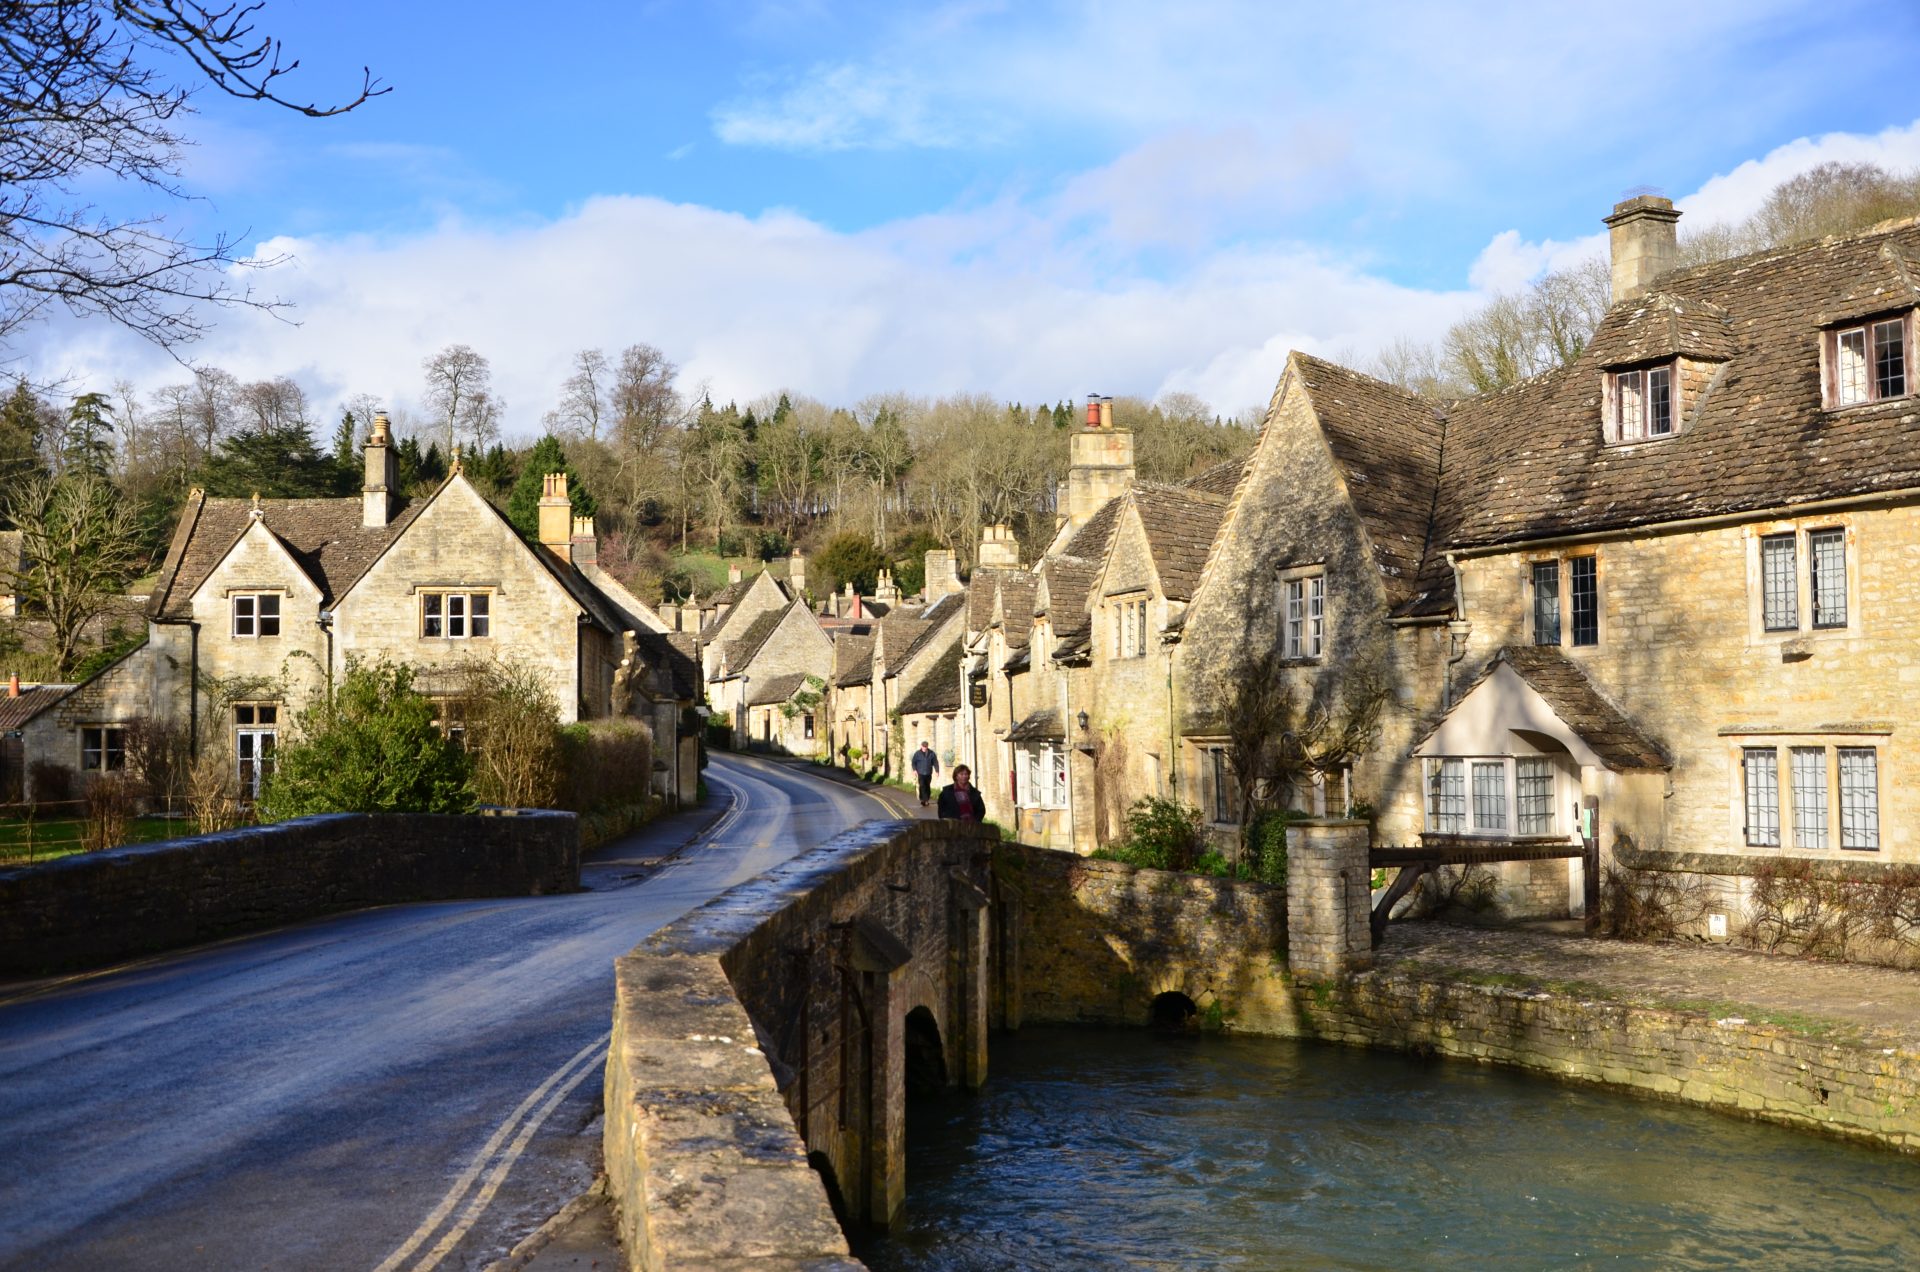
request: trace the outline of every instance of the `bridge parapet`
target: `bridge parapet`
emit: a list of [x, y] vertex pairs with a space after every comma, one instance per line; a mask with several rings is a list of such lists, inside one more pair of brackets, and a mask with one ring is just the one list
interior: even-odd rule
[[833, 1206], [851, 1221], [887, 1226], [904, 1204], [905, 1093], [910, 1080], [979, 1086], [986, 1080], [988, 1022], [1019, 1015], [1011, 961], [991, 869], [994, 832], [953, 822], [869, 822], [701, 906], [618, 961], [613, 1045], [608, 1059], [605, 1135], [607, 1169], [631, 1266], [649, 1269], [725, 1259], [768, 1259], [816, 1268], [853, 1267]]

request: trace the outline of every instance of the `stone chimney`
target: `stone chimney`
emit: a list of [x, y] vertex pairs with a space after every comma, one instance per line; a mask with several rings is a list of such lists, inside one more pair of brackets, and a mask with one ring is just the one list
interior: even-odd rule
[[882, 568], [878, 573], [878, 578], [874, 595], [874, 600], [891, 605], [899, 601], [899, 594], [890, 569]]
[[1003, 524], [985, 526], [976, 562], [978, 568], [999, 568], [1018, 569], [1020, 564], [1020, 548], [1010, 527]]
[[389, 419], [385, 412], [379, 412], [375, 416], [364, 451], [363, 526], [370, 528], [384, 527], [389, 524], [397, 485], [397, 460], [392, 444]]
[[797, 548], [792, 551], [789, 560], [789, 582], [795, 597], [804, 594], [806, 587], [806, 559]]
[[597, 536], [593, 517], [576, 517], [572, 519], [571, 556], [575, 565], [586, 564], [597, 565]]
[[955, 553], [947, 548], [926, 551], [924, 561], [924, 583], [923, 592], [926, 602], [931, 603], [946, 595], [960, 592], [964, 588], [959, 578]]
[[1130, 488], [1135, 480], [1134, 438], [1131, 432], [1113, 427], [1111, 399], [1091, 393], [1088, 398], [1085, 425], [1070, 436], [1070, 468], [1059, 498], [1059, 510], [1066, 524], [1076, 530], [1094, 516], [1101, 507]]
[[1678, 266], [1676, 223], [1681, 214], [1667, 198], [1645, 195], [1616, 204], [1613, 214], [1603, 219], [1610, 232], [1611, 272], [1611, 302], [1617, 304], [1649, 293], [1658, 278]]
[[543, 493], [538, 506], [538, 541], [563, 561], [571, 561], [572, 529], [573, 522], [567, 476], [563, 471], [543, 475]]
[[736, 584], [741, 582], [743, 577], [742, 567], [737, 563], [730, 563], [728, 570], [728, 580], [729, 584]]

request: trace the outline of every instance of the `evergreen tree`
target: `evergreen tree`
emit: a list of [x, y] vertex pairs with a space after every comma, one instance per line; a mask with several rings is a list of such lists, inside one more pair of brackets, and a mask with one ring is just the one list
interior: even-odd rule
[[49, 407], [22, 377], [0, 406], [0, 497], [9, 492], [22, 482], [45, 473], [45, 465], [41, 455], [42, 436]]
[[517, 472], [513, 457], [498, 443], [463, 463], [463, 470], [471, 482], [491, 501], [498, 505], [512, 488], [516, 480]]
[[356, 467], [343, 467], [334, 455], [321, 454], [304, 425], [286, 424], [231, 435], [221, 440], [218, 450], [201, 465], [199, 482], [211, 496], [247, 497], [255, 493], [272, 498], [328, 497], [352, 493], [361, 483]]
[[447, 460], [436, 441], [431, 443], [419, 462], [419, 480], [426, 485], [436, 487], [443, 481], [447, 474]]
[[393, 446], [396, 463], [396, 479], [401, 491], [411, 491], [422, 479], [423, 457], [416, 438], [410, 436], [402, 439]]
[[68, 413], [62, 452], [63, 467], [68, 472], [104, 478], [110, 473], [113, 456], [110, 398], [105, 393], [93, 392], [76, 397]]
[[597, 512], [595, 502], [566, 458], [564, 448], [557, 438], [550, 434], [541, 437], [525, 458], [507, 503], [508, 520], [529, 540], [538, 539], [538, 506], [542, 495], [545, 475], [562, 471], [567, 476], [572, 515], [576, 517], [591, 517]]

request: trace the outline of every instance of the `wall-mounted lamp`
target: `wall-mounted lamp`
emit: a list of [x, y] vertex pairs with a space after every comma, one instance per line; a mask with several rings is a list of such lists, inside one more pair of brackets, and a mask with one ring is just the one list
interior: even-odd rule
[[1090, 721], [1088, 713], [1082, 709], [1077, 715], [1077, 723], [1080, 730], [1084, 732], [1088, 729]]

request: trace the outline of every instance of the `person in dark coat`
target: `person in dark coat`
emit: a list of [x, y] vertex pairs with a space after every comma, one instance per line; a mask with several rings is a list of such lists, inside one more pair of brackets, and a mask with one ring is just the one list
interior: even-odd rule
[[943, 789], [938, 798], [938, 816], [943, 819], [954, 819], [979, 822], [985, 819], [984, 800], [979, 790], [972, 786], [970, 767], [960, 764], [952, 770], [954, 781]]
[[921, 807], [926, 807], [932, 798], [931, 783], [933, 775], [939, 770], [940, 764], [937, 756], [931, 749], [928, 741], [922, 740], [919, 749], [910, 756], [910, 764], [917, 777], [919, 799]]

